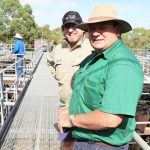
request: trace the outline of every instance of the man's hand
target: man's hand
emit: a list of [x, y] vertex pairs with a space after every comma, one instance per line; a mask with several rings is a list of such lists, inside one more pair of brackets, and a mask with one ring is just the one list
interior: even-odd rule
[[58, 130], [63, 133], [63, 128], [71, 128], [72, 127], [69, 121], [70, 114], [69, 113], [68, 108], [64, 108], [60, 110], [58, 114], [58, 119], [57, 123], [58, 121], [57, 126]]

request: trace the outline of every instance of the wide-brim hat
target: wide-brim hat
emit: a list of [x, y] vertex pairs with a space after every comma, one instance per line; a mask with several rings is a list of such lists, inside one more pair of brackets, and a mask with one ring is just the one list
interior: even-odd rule
[[82, 19], [79, 13], [75, 11], [69, 11], [66, 13], [65, 14], [62, 19], [62, 29], [66, 24], [70, 24], [71, 23], [77, 25], [81, 23], [82, 23]]
[[120, 26], [121, 30], [121, 33], [124, 33], [129, 31], [133, 29], [132, 28], [130, 24], [126, 21], [121, 19], [120, 20], [117, 13], [117, 9], [114, 7], [108, 4], [97, 4], [92, 10], [90, 14], [87, 22], [79, 24], [78, 26], [77, 24], [77, 27], [85, 31], [88, 31], [88, 26], [91, 24], [96, 23], [109, 21], [113, 21], [117, 22]]
[[13, 37], [20, 39], [23, 39], [23, 37], [18, 33], [15, 33], [17, 34]]

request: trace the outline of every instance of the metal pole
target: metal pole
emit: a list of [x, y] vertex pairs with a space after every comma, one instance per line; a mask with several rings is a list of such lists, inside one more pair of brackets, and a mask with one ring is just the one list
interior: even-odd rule
[[15, 93], [15, 100], [19, 99], [18, 98], [18, 64], [17, 55], [15, 55], [15, 80], [16, 84], [15, 82], [15, 88], [14, 93], [15, 91], [14, 95]]
[[150, 146], [138, 135], [134, 130], [133, 138], [135, 142], [136, 141], [140, 147], [144, 150], [150, 150]]
[[1, 109], [0, 113], [1, 121], [1, 125], [5, 124], [4, 123], [4, 106], [3, 102], [4, 98], [3, 91], [3, 73], [0, 73], [0, 105]]
[[25, 86], [25, 81], [26, 69], [25, 62], [26, 64], [25, 60], [26, 62], [25, 57], [25, 56], [24, 54], [23, 61], [23, 82]]

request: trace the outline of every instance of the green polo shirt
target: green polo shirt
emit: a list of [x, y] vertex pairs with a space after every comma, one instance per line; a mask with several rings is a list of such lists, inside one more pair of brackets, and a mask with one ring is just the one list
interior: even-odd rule
[[103, 141], [115, 145], [121, 145], [129, 142], [132, 138], [133, 133], [135, 129], [136, 124], [135, 123], [135, 116], [137, 104], [142, 92], [143, 84], [143, 72], [140, 64], [135, 56], [127, 46], [123, 42], [120, 38], [119, 40], [106, 50], [99, 55], [95, 51], [81, 63], [80, 69], [76, 72], [73, 92], [70, 103], [70, 114], [82, 114], [90, 112], [96, 109], [106, 113], [115, 114], [121, 114], [125, 115], [122, 123], [116, 128], [101, 130], [96, 131], [83, 129], [75, 127], [72, 133], [73, 137], [79, 139], [87, 139], [97, 141]]

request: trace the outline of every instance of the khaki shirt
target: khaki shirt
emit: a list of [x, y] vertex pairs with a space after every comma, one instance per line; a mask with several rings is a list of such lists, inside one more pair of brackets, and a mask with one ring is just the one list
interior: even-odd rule
[[50, 52], [47, 58], [50, 68], [51, 71], [54, 77], [55, 77], [59, 84], [59, 89], [61, 106], [68, 106], [72, 93], [72, 89], [73, 85], [74, 77], [75, 72], [79, 69], [79, 64], [80, 66], [81, 61], [89, 55], [93, 49], [90, 44], [88, 39], [84, 38], [83, 40], [78, 43], [77, 44], [73, 49], [71, 49], [68, 43], [64, 40], [63, 43], [56, 46], [51, 53]]

